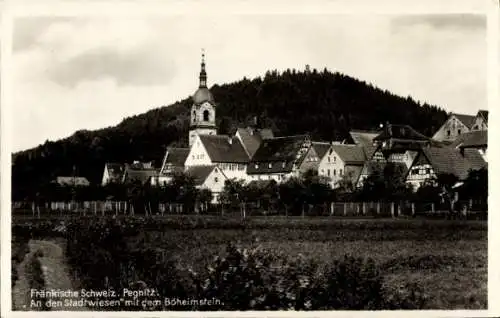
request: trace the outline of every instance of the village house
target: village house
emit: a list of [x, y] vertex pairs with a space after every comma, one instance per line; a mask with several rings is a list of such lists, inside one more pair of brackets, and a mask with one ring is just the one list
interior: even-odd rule
[[228, 179], [246, 179], [246, 170], [249, 158], [242, 145], [239, 139], [228, 135], [196, 135], [195, 139], [185, 162], [185, 168], [188, 169], [194, 166], [204, 166], [217, 165]]
[[188, 148], [168, 147], [164, 156], [160, 170], [155, 184], [163, 185], [171, 181], [173, 176], [177, 173], [184, 172], [185, 168], [185, 162], [189, 154], [190, 149]]
[[473, 127], [476, 121], [476, 117], [471, 115], [452, 113], [446, 121], [435, 133], [432, 138], [437, 141], [450, 142], [454, 141], [455, 139], [465, 133], [469, 132]]
[[124, 171], [121, 182], [125, 184], [128, 183], [141, 182], [139, 183], [144, 184], [149, 183], [156, 186], [157, 175], [158, 177], [158, 171], [153, 167], [152, 162], [142, 163], [138, 161], [135, 161], [131, 164], [125, 164]]
[[252, 158], [248, 165], [247, 172], [249, 177], [247, 181], [258, 180], [274, 180], [279, 183], [286, 181], [291, 177], [298, 177], [303, 173], [317, 165], [319, 159], [313, 147], [309, 135], [298, 135], [296, 136], [277, 137], [270, 139], [265, 139]]
[[373, 170], [382, 167], [387, 163], [391, 163], [397, 165], [405, 174], [422, 148], [429, 147], [436, 142], [418, 132], [408, 125], [397, 125], [386, 123], [380, 134], [373, 139], [375, 148], [371, 157], [366, 161], [364, 165], [358, 181], [358, 186], [362, 186], [364, 180], [374, 172]]
[[331, 144], [325, 156], [320, 160], [318, 175], [326, 178], [332, 188], [338, 187], [339, 181], [345, 178], [352, 182], [353, 185], [356, 185], [364, 165], [367, 159], [366, 156], [365, 151], [362, 146], [346, 144]]
[[212, 193], [212, 198], [211, 203], [215, 204], [219, 202], [220, 193], [221, 193], [224, 187], [225, 182], [227, 178], [222, 171], [217, 165], [210, 165], [208, 166], [192, 166], [186, 170], [186, 174], [190, 176], [194, 179], [195, 187], [198, 189], [209, 189]]
[[476, 149], [464, 149], [462, 150], [451, 147], [428, 147], [421, 150], [408, 171], [406, 178], [406, 182], [412, 185], [414, 190], [416, 190], [423, 185], [427, 183], [435, 183], [439, 174], [450, 174], [455, 175], [458, 179], [462, 181], [466, 179], [470, 170], [476, 170], [487, 167], [487, 163]]

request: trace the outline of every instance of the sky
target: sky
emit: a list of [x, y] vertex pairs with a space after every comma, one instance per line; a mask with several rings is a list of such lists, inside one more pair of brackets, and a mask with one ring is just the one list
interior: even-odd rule
[[304, 69], [306, 64], [321, 70], [325, 67], [363, 80], [402, 96], [410, 95], [417, 100], [437, 105], [450, 112], [474, 114], [480, 109], [487, 109], [487, 61], [486, 18], [482, 15], [328, 15], [184, 15], [153, 18], [74, 18], [24, 17], [14, 19], [13, 50], [12, 57], [13, 151], [27, 149], [49, 140], [56, 140], [70, 135], [79, 129], [97, 129], [118, 124], [123, 118], [145, 112], [190, 96], [197, 89], [201, 50], [205, 49], [209, 85], [233, 82], [245, 77], [263, 76], [268, 69]]

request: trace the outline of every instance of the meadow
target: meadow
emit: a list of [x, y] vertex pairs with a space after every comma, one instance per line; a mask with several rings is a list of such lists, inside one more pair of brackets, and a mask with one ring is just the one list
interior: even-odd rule
[[[271, 254], [273, 259], [300, 268], [315, 264], [310, 277], [317, 277], [348, 256], [373, 263], [384, 290], [401, 298], [418, 298], [419, 308], [432, 309], [487, 309], [487, 223], [483, 221], [433, 220], [423, 219], [370, 219], [275, 217], [246, 219], [185, 216], [166, 218], [144, 218], [113, 220], [114, 227], [110, 227], [109, 220], [99, 225], [80, 220], [75, 222], [80, 233], [91, 230], [96, 235], [78, 243], [78, 238], [72, 237], [70, 224], [66, 236], [69, 262], [75, 269], [82, 285], [95, 288], [106, 274], [106, 279], [126, 262], [133, 267], [134, 279], [141, 279], [151, 284], [161, 284], [157, 277], [144, 278], [152, 273], [174, 271], [196, 273], [207, 278], [211, 274], [206, 270], [220, 263], [217, 259], [228, 255], [228, 247], [237, 246], [242, 255], [257, 250], [264, 259]], [[103, 238], [102, 250], [109, 254], [92, 255], [103, 232], [112, 234], [114, 239]], [[123, 282], [131, 280], [130, 269], [121, 271], [116, 278], [116, 286], [123, 286]], [[362, 277], [355, 273], [367, 271], [363, 264], [359, 269], [350, 270], [339, 276]], [[116, 240], [118, 233], [113, 230], [100, 231], [103, 227], [124, 229], [121, 236], [123, 247]], [[35, 236], [47, 234], [47, 229], [51, 227], [49, 220]], [[116, 264], [107, 271], [104, 262], [106, 258], [114, 260]], [[93, 258], [92, 264], [86, 264], [85, 258]], [[77, 253], [76, 246], [84, 246]], [[250, 261], [245, 267], [255, 266]], [[93, 248], [84, 248], [91, 243]], [[297, 259], [302, 260], [298, 266]]]

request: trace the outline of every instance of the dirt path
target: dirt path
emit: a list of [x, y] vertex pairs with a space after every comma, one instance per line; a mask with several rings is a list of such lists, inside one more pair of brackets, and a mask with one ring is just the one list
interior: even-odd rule
[[[29, 240], [29, 245], [30, 251], [19, 265], [19, 279], [13, 290], [14, 306], [14, 310], [31, 310], [29, 307], [31, 300], [29, 282], [25, 272], [25, 267], [28, 262], [31, 261], [37, 251], [41, 251], [44, 255], [39, 258], [40, 263], [43, 273], [45, 284], [45, 290], [59, 290], [64, 291], [71, 290], [75, 290], [74, 285], [70, 277], [69, 271], [66, 263], [63, 249], [56, 242], [41, 240]], [[74, 307], [52, 306], [51, 310], [56, 311], [60, 310], [69, 311], [85, 311], [89, 309], [82, 307]], [[50, 298], [55, 301], [60, 300], [64, 302], [64, 298]]]

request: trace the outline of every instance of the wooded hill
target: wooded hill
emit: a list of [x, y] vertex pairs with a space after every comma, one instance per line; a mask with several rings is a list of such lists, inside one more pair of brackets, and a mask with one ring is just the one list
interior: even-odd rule
[[[341, 73], [334, 73], [326, 70], [306, 72], [289, 70], [283, 72], [269, 71], [264, 76], [222, 85], [215, 85], [210, 88], [217, 104], [216, 116], [219, 134], [232, 133], [237, 126], [246, 125], [257, 115], [259, 119], [259, 125], [272, 128], [276, 136], [309, 133], [314, 140], [332, 141], [344, 139], [350, 129], [376, 130], [381, 123], [388, 122], [410, 125], [423, 134], [431, 136], [446, 119], [447, 113], [439, 107], [417, 102], [410, 97], [401, 97]], [[142, 114], [124, 119], [119, 125], [94, 131], [78, 131], [71, 136], [54, 142], [48, 141], [38, 147], [13, 154], [13, 191], [22, 197], [36, 189], [37, 185], [49, 182], [59, 176], [71, 176], [75, 166], [77, 174], [88, 178], [90, 182], [100, 182], [105, 162], [130, 162], [134, 160], [153, 161], [158, 168], [167, 146], [187, 146], [191, 101], [189, 97], [168, 106], [159, 107]]]

